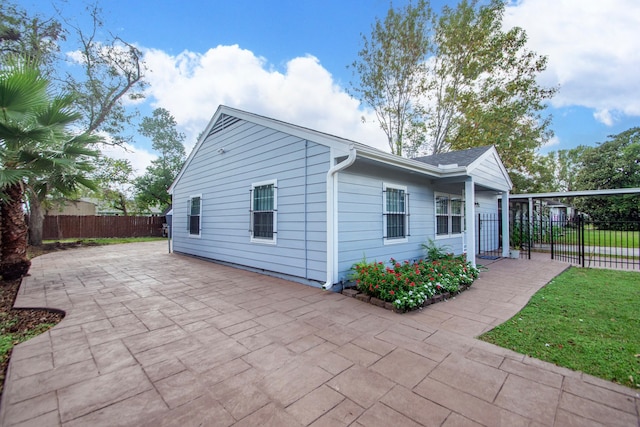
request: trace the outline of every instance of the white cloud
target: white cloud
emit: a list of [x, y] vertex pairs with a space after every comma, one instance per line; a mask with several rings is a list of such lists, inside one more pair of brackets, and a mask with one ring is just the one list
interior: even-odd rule
[[546, 85], [561, 85], [560, 91], [551, 102], [556, 107], [575, 105], [591, 108], [598, 112], [593, 115], [605, 124], [612, 125], [616, 116], [610, 113], [617, 112], [632, 116], [640, 116], [640, 80], [637, 75], [640, 68], [640, 38], [637, 33], [640, 26], [640, 2], [636, 0], [585, 1], [581, 0], [518, 0], [510, 4], [506, 10], [504, 21], [506, 27], [519, 26], [525, 29], [529, 38], [528, 46], [538, 53], [548, 55], [549, 60], [547, 70], [541, 80]]
[[[293, 123], [388, 150], [385, 136], [375, 121], [373, 113], [360, 110], [358, 101], [352, 98], [334, 82], [332, 75], [313, 56], [297, 57], [287, 63], [284, 72], [273, 69], [266, 59], [257, 56], [251, 52], [235, 45], [214, 47], [203, 54], [185, 51], [174, 57], [160, 50], [150, 49], [146, 51], [145, 60], [149, 68], [148, 80], [150, 84], [148, 94], [155, 107], [164, 107], [170, 112], [187, 135], [187, 151], [192, 147], [198, 134], [202, 131], [217, 108], [221, 104]], [[362, 123], [362, 115], [367, 119], [367, 123]]]
[[541, 148], [543, 149], [547, 149], [551, 147], [560, 145], [560, 138], [554, 135], [554, 136], [550, 138], [547, 142], [543, 144]]
[[612, 126], [614, 123], [614, 118], [609, 110], [605, 109], [601, 110], [599, 110], [593, 113], [594, 118], [598, 121], [608, 126]]

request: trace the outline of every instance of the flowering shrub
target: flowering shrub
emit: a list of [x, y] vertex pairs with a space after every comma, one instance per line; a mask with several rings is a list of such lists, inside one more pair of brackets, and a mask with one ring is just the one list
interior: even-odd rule
[[393, 303], [398, 310], [410, 310], [422, 306], [425, 300], [441, 293], [458, 291], [461, 285], [471, 285], [478, 276], [479, 271], [466, 262], [463, 256], [456, 256], [450, 255], [434, 261], [420, 260], [414, 263], [407, 261], [400, 263], [392, 258], [387, 266], [382, 262], [370, 262], [362, 261], [353, 265], [354, 274], [352, 276], [356, 283], [359, 291], [376, 298]]

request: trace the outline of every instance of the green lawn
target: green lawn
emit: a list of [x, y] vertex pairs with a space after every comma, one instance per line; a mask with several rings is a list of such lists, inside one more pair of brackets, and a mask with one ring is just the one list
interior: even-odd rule
[[481, 336], [482, 340], [543, 360], [635, 388], [640, 388], [640, 273], [599, 269], [588, 269], [572, 268], [556, 278], [535, 294], [525, 308], [510, 320]]
[[[590, 246], [626, 247], [633, 248], [637, 248], [640, 243], [640, 232], [636, 231], [625, 231], [601, 230], [590, 228], [585, 228], [584, 237], [584, 241], [585, 245]], [[580, 243], [578, 234], [576, 229], [566, 228], [562, 231], [560, 238], [563, 243], [572, 244], [576, 244]]]
[[132, 237], [128, 238], [74, 238], [70, 239], [50, 240], [46, 240], [42, 242], [45, 244], [49, 244], [58, 242], [61, 243], [71, 243], [80, 242], [84, 244], [91, 245], [104, 245], [126, 243], [143, 242], [163, 240], [166, 240], [166, 237]]

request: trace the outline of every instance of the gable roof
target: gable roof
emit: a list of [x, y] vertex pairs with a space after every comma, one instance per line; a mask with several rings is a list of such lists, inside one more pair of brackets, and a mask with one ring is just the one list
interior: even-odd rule
[[485, 146], [481, 147], [477, 147], [464, 150], [441, 153], [433, 155], [414, 158], [415, 160], [435, 166], [448, 165], [468, 166], [481, 157], [486, 152], [492, 148], [492, 146]]
[[[512, 187], [511, 182], [493, 146], [488, 146], [424, 157], [416, 159], [409, 159], [377, 149], [367, 145], [333, 135], [252, 113], [225, 106], [220, 105], [189, 155], [182, 168], [169, 189], [170, 194], [201, 146], [209, 136], [240, 120], [244, 120], [330, 147], [336, 156], [347, 156], [351, 150], [355, 148], [358, 157], [364, 158], [401, 168], [407, 171], [415, 172], [435, 178], [458, 176], [468, 176], [470, 172], [479, 161], [494, 153], [504, 174], [508, 187]], [[444, 160], [450, 156], [450, 160], [435, 162], [437, 156]], [[455, 156], [459, 156], [460, 162], [451, 160], [459, 157]], [[440, 167], [446, 163], [447, 167]]]

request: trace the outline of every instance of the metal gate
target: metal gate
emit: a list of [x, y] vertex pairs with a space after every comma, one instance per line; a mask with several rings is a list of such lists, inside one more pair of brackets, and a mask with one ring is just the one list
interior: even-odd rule
[[551, 254], [551, 258], [568, 262], [585, 267], [603, 267], [621, 269], [640, 270], [640, 222], [628, 221], [593, 221], [580, 215], [568, 218], [549, 218], [548, 237], [548, 243], [540, 242], [541, 247], [547, 246]]

